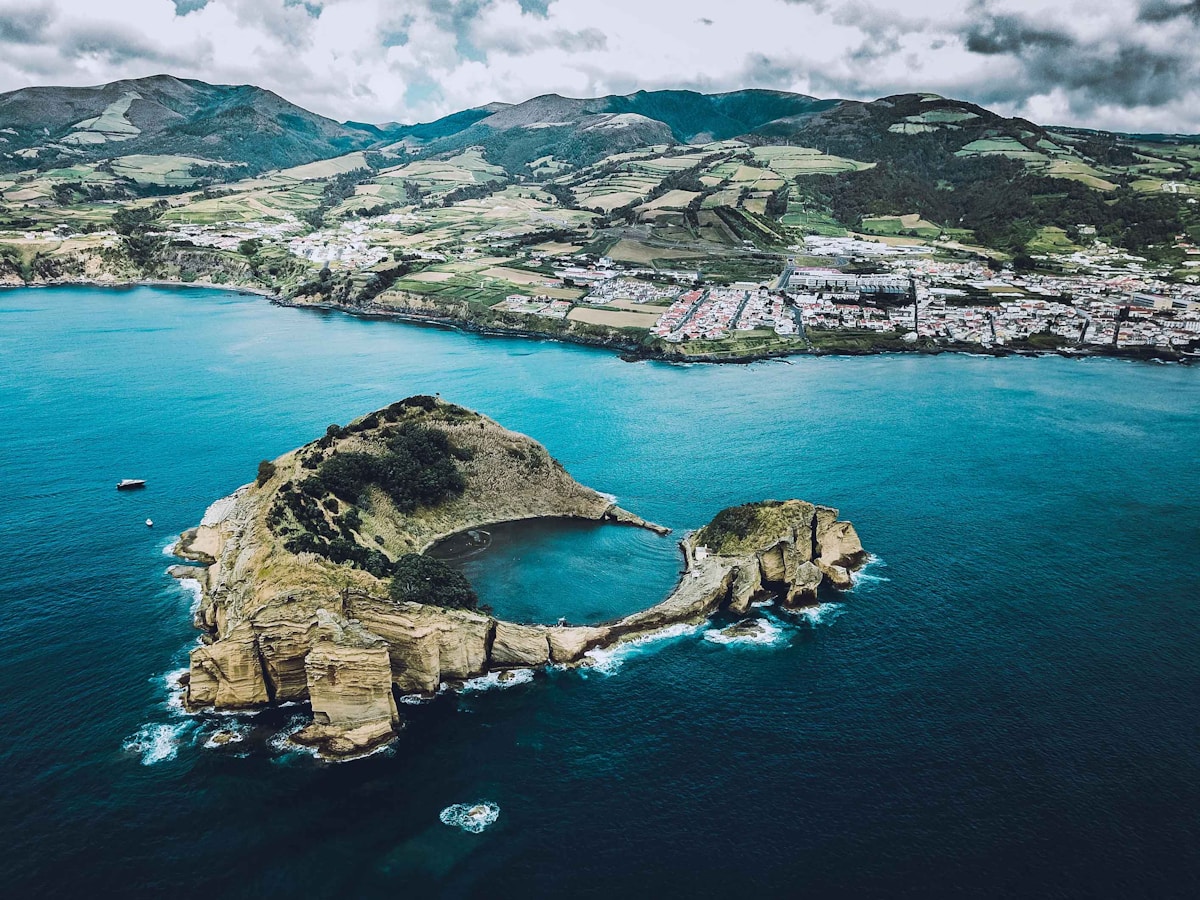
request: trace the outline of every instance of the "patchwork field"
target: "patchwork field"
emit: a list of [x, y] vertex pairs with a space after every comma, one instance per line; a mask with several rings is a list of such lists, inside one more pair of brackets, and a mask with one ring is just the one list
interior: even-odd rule
[[277, 183], [323, 179], [355, 170], [369, 168], [363, 152], [357, 152], [279, 171], [269, 178]]
[[647, 204], [643, 204], [639, 209], [644, 210], [673, 209], [686, 209], [691, 202], [700, 195], [695, 192], [680, 190], [671, 190]]
[[645, 265], [651, 265], [658, 260], [670, 261], [675, 260], [691, 260], [702, 258], [703, 254], [696, 251], [680, 249], [654, 247], [640, 242], [628, 239], [621, 239], [606, 253], [614, 260]]
[[185, 187], [193, 185], [197, 179], [190, 172], [192, 166], [225, 166], [225, 164], [193, 157], [179, 156], [132, 155], [117, 158], [110, 162], [115, 175], [129, 178], [139, 183], [168, 186]]
[[909, 214], [900, 216], [878, 217], [871, 217], [863, 219], [863, 229], [867, 234], [876, 235], [898, 235], [911, 232], [922, 238], [932, 238], [938, 236], [942, 231], [941, 227], [921, 218], [919, 214]]
[[584, 306], [573, 308], [568, 315], [568, 319], [592, 324], [614, 327], [631, 327], [648, 329], [652, 327], [661, 313], [661, 308], [649, 313], [625, 310], [616, 310]]
[[858, 171], [873, 167], [874, 163], [866, 163], [827, 154], [811, 148], [783, 146], [766, 146], [754, 148], [752, 152], [754, 158], [763, 161], [774, 171], [786, 179], [790, 180], [798, 175], [821, 174], [833, 174], [849, 171]]

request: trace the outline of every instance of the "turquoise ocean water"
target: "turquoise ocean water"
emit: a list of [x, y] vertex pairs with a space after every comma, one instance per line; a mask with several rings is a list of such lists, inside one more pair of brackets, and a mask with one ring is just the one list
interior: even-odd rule
[[[784, 896], [1196, 896], [1200, 887], [1200, 370], [1106, 360], [879, 357], [810, 359], [721, 367], [627, 363], [604, 351], [275, 308], [261, 299], [208, 290], [62, 288], [0, 292], [0, 710], [2, 714], [0, 821], [8, 888], [25, 895], [258, 896]], [[718, 644], [704, 629], [622, 651], [588, 673], [549, 672], [526, 683], [402, 707], [410, 725], [391, 751], [347, 765], [323, 766], [278, 740], [304, 712], [299, 706], [248, 717], [185, 717], [170, 706], [163, 676], [185, 664], [192, 598], [165, 575], [169, 538], [196, 523], [208, 504], [253, 477], [255, 465], [358, 415], [413, 393], [438, 393], [538, 439], [578, 478], [647, 518], [685, 531], [727, 505], [766, 497], [799, 497], [839, 507], [877, 558], [855, 590], [806, 617], [771, 614], [762, 644]], [[497, 612], [522, 619], [602, 619], [660, 600], [679, 572], [675, 539], [610, 526], [503, 530], [488, 551], [461, 563]], [[440, 823], [445, 806], [484, 799], [499, 805], [499, 820], [480, 835]], [[218, 727], [234, 727], [244, 740], [218, 748], [204, 746]], [[146, 491], [119, 495], [112, 487], [122, 477], [147, 478]]]

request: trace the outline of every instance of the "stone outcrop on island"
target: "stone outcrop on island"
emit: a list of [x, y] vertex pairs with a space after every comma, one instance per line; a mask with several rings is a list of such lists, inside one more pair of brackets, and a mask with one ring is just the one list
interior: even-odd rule
[[[819, 586], [849, 587], [850, 573], [867, 559], [852, 525], [837, 520], [837, 511], [796, 500], [759, 503], [727, 510], [682, 542], [687, 567], [676, 590], [662, 602], [611, 623], [581, 626], [546, 626], [504, 622], [482, 612], [396, 598], [388, 583], [403, 561], [449, 535], [497, 522], [536, 517], [577, 517], [661, 530], [574, 481], [535, 441], [508, 431], [485, 417], [431, 398], [411, 398], [349, 425], [260, 469], [260, 479], [210, 507], [200, 526], [182, 537], [175, 552], [201, 565], [173, 567], [173, 575], [198, 580], [203, 593], [194, 621], [204, 634], [192, 653], [184, 703], [190, 708], [241, 709], [304, 699], [312, 704], [313, 722], [293, 737], [331, 759], [360, 755], [391, 739], [401, 725], [395, 695], [432, 695], [442, 688], [491, 672], [581, 663], [588, 652], [680, 623], [699, 623], [724, 609], [742, 613], [758, 600], [775, 595], [788, 606], [812, 604]], [[438, 503], [410, 505], [391, 482], [348, 486], [337, 478], [352, 464], [368, 470], [397, 448], [430, 457], [429, 445], [454, 455], [453, 472], [442, 459], [433, 462], [450, 488]], [[408, 442], [415, 429], [419, 429], [420, 446]]]

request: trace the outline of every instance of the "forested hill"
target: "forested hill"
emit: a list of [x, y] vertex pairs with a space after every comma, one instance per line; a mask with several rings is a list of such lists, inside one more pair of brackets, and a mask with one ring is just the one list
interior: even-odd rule
[[[595, 224], [648, 224], [672, 241], [684, 232], [699, 240], [701, 211], [711, 209], [740, 243], [787, 245], [786, 227], [830, 228], [966, 241], [1019, 256], [1052, 242], [1069, 249], [1093, 233], [1131, 250], [1167, 253], [1178, 235], [1195, 229], [1195, 197], [1200, 194], [1200, 145], [1188, 138], [1131, 136], [1047, 126], [932, 94], [901, 94], [868, 102], [825, 99], [765, 89], [715, 94], [668, 90], [578, 99], [548, 93], [517, 104], [491, 103], [420, 124], [339, 123], [302, 109], [259, 87], [214, 85], [163, 75], [93, 87], [32, 87], [0, 95], [0, 222], [24, 229], [54, 209], [237, 186], [254, 190], [251, 178], [271, 172], [276, 193], [255, 200], [317, 226], [348, 214], [367, 215], [423, 203], [447, 206], [478, 200], [522, 183], [538, 184], [559, 207], [600, 215]], [[306, 184], [284, 199], [278, 188]]]
[[226, 86], [162, 75], [89, 87], [31, 87], [0, 95], [0, 125], [6, 143], [0, 145], [8, 160], [26, 161], [41, 164], [103, 159], [139, 154], [165, 154], [191, 156], [216, 162], [241, 164], [256, 171], [291, 166], [334, 156], [375, 143], [381, 135], [373, 127], [344, 125], [303, 109], [266, 90], [250, 85]]

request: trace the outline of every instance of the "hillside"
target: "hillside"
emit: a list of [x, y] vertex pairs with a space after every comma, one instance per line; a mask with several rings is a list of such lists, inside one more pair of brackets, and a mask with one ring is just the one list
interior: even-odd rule
[[241, 164], [255, 171], [302, 164], [363, 147], [379, 139], [373, 130], [342, 125], [289, 103], [269, 91], [250, 85], [214, 85], [162, 75], [89, 87], [31, 87], [0, 95], [0, 118], [6, 139], [5, 152], [10, 160], [24, 160], [40, 165], [142, 154], [190, 156], [215, 162]]
[[[760, 89], [712, 95], [671, 90], [575, 99], [549, 93], [517, 104], [490, 103], [417, 125], [333, 123], [256, 88], [214, 86], [162, 76], [92, 88], [31, 88], [0, 96], [0, 283], [124, 282], [146, 278], [250, 287], [297, 302], [469, 324], [484, 329], [546, 334], [619, 348], [718, 359], [861, 346], [896, 349], [908, 327], [830, 313], [809, 335], [786, 310], [732, 296], [712, 301], [729, 308], [711, 322], [686, 310], [659, 320], [689, 285], [781, 287], [788, 267], [845, 266], [844, 253], [820, 239], [862, 235], [898, 256], [917, 246], [943, 263], [966, 258], [981, 267], [974, 278], [934, 286], [978, 298], [992, 266], [1052, 272], [1153, 273], [1167, 284], [1196, 284], [1200, 236], [1200, 144], [1186, 137], [1141, 137], [1050, 127], [932, 94], [901, 94], [868, 102], [831, 100]], [[598, 265], [674, 286], [592, 291]], [[994, 328], [985, 308], [965, 330], [973, 341], [991, 341]], [[1069, 323], [1037, 347], [1084, 340]], [[864, 275], [896, 264], [858, 261]], [[1137, 289], [1160, 295], [1164, 285], [1142, 280]], [[827, 333], [850, 329], [860, 335], [830, 339]], [[1012, 339], [1030, 339], [1024, 325]]]
[[[784, 117], [797, 118], [836, 106], [840, 102], [775, 91], [749, 90], [710, 95], [689, 91], [664, 90], [577, 100], [552, 93], [498, 109], [490, 115], [476, 119], [456, 115], [422, 127], [428, 136], [424, 149], [429, 152], [445, 152], [472, 146], [482, 146], [485, 157], [514, 173], [547, 153], [579, 167], [619, 152], [661, 144], [713, 142], [744, 135], [765, 124]], [[399, 131], [406, 136], [418, 134], [414, 128]]]

